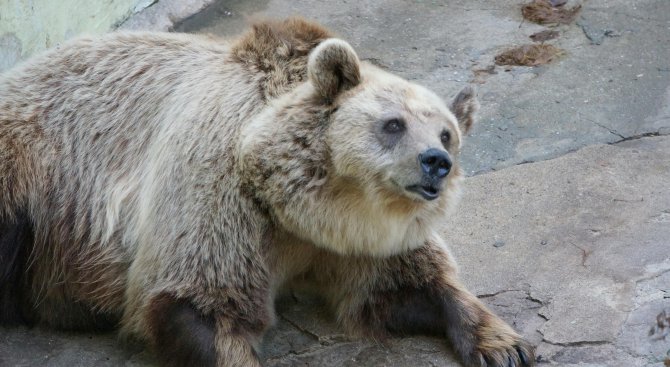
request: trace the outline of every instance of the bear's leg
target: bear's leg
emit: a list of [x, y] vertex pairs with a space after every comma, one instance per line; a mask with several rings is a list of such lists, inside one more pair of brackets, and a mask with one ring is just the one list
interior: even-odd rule
[[189, 301], [175, 298], [168, 294], [161, 294], [152, 300], [148, 314], [148, 323], [152, 339], [151, 341], [158, 357], [165, 366], [216, 366], [215, 337], [215, 322], [212, 316], [203, 315], [196, 310]]
[[440, 240], [436, 238], [435, 243], [428, 243], [420, 249], [386, 259], [370, 258], [342, 259], [340, 264], [329, 269], [331, 274], [338, 273], [335, 277], [330, 276], [321, 286], [332, 287], [327, 293], [338, 313], [338, 317], [347, 327], [364, 333], [383, 334], [388, 332], [396, 334], [426, 334], [444, 336], [449, 340], [457, 354], [466, 366], [502, 367], [513, 366], [531, 366], [535, 364], [533, 348], [508, 325], [494, 314], [476, 297], [464, 288], [456, 273], [455, 265]]
[[260, 366], [259, 360], [246, 332], [236, 322], [219, 311], [215, 311], [208, 315], [199, 312], [189, 300], [176, 298], [167, 293], [162, 293], [152, 299], [148, 311], [148, 324], [150, 332], [150, 341], [158, 358], [163, 366]]
[[11, 325], [21, 323], [25, 321], [23, 313], [21, 312], [20, 305], [22, 296], [21, 292], [24, 287], [21, 281], [22, 275], [25, 270], [28, 255], [33, 243], [33, 236], [32, 227], [27, 215], [19, 213], [19, 215], [0, 217], [0, 325]]

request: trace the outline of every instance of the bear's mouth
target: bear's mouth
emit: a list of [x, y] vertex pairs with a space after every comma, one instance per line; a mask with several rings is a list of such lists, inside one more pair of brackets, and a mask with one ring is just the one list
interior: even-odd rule
[[424, 199], [430, 201], [439, 198], [440, 188], [435, 186], [429, 185], [411, 185], [406, 187], [406, 190], [412, 192], [416, 193], [422, 196]]

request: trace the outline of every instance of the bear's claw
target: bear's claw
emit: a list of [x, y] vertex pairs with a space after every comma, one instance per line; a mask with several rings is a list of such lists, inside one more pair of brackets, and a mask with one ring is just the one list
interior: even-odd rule
[[475, 352], [475, 358], [473, 358], [473, 362], [468, 364], [469, 365], [479, 367], [530, 367], [535, 366], [535, 361], [533, 349], [529, 344], [524, 341], [520, 340], [516, 345], [506, 348], [502, 346], [498, 348], [483, 348]]

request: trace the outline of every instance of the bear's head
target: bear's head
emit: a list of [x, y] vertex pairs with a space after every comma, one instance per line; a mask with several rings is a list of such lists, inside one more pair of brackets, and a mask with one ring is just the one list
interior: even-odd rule
[[459, 93], [449, 108], [432, 92], [359, 60], [350, 44], [338, 39], [328, 39], [320, 44], [310, 53], [307, 68], [308, 80], [272, 103], [257, 117], [243, 129], [240, 145], [240, 165], [245, 188], [267, 210], [277, 225], [301, 239], [342, 254], [365, 254], [383, 256], [418, 247], [433, 235], [457, 199], [461, 174], [457, 160], [464, 134], [471, 128], [478, 103], [472, 90], [468, 88]]

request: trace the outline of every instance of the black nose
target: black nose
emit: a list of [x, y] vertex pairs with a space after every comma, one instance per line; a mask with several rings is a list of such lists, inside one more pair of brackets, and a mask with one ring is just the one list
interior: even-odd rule
[[451, 160], [447, 152], [439, 149], [431, 148], [420, 154], [419, 155], [419, 161], [424, 174], [437, 178], [443, 178], [447, 176], [452, 166]]

